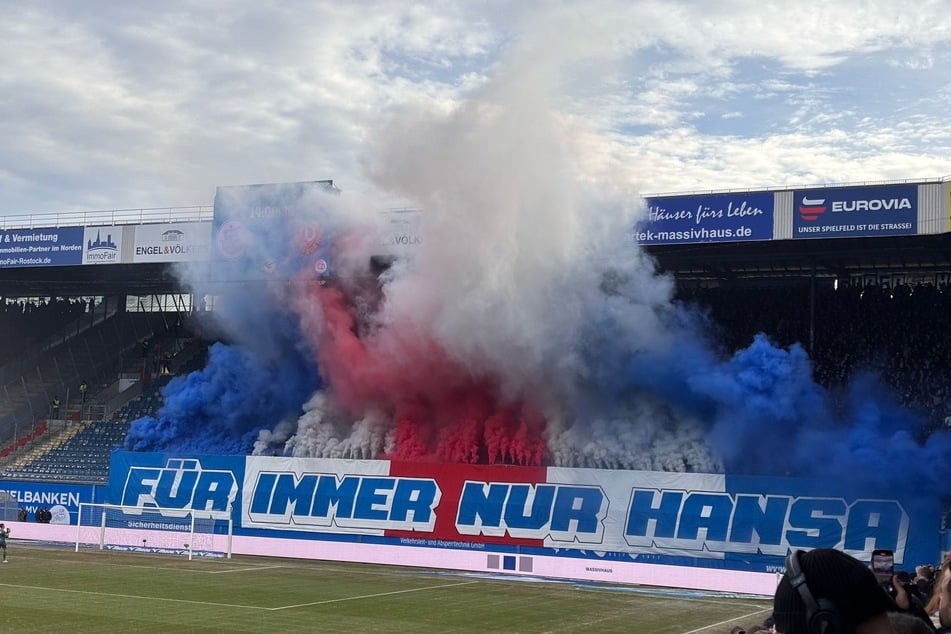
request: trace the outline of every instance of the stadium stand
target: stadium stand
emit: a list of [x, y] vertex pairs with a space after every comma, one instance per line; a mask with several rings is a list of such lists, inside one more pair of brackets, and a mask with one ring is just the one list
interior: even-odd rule
[[92, 482], [104, 482], [108, 476], [110, 454], [117, 447], [121, 445], [128, 431], [128, 424], [111, 421], [81, 422], [71, 427], [68, 432], [61, 436], [51, 448], [36, 459], [17, 469], [12, 469], [6, 472], [5, 477], [65, 481]]
[[[138, 340], [150, 335], [153, 330], [152, 317], [146, 313], [127, 313], [103, 308], [98, 320], [84, 329], [78, 324], [67, 324], [66, 331], [61, 328], [49, 333], [46, 340], [33, 354], [24, 355], [0, 368], [0, 383], [5, 398], [0, 401], [0, 437], [15, 437], [18, 426], [28, 421], [32, 425], [45, 418], [79, 418], [76, 411], [70, 407], [70, 398], [79, 399], [79, 383], [85, 380], [96, 386], [111, 380], [121, 368], [127, 353], [136, 346]], [[53, 415], [48, 406], [55, 398], [61, 402], [61, 411]]]
[[[815, 287], [800, 279], [780, 281], [773, 279], [734, 284], [700, 285], [682, 284], [677, 299], [695, 305], [708, 314], [725, 354], [748, 345], [755, 333], [764, 332], [783, 347], [799, 342], [811, 350], [817, 382], [831, 389], [846, 382], [857, 370], [879, 371], [904, 406], [912, 407], [928, 419], [930, 431], [944, 425], [951, 414], [951, 393], [946, 386], [951, 378], [951, 349], [944, 343], [942, 318], [951, 307], [951, 288], [924, 283], [898, 284], [893, 289], [874, 284], [834, 288], [830, 280]], [[95, 389], [83, 411], [74, 389], [59, 424], [48, 424], [41, 418], [25, 432], [18, 428], [0, 456], [3, 477], [49, 481], [102, 482], [108, 479], [109, 454], [122, 443], [132, 420], [155, 415], [161, 405], [161, 389], [173, 376], [201, 369], [207, 345], [184, 329], [180, 334], [167, 318], [156, 323], [156, 314], [112, 312], [98, 322], [84, 314], [90, 325], [83, 329], [71, 323], [66, 329], [74, 334], [65, 338], [62, 324], [56, 323], [58, 342], [29, 360], [37, 367], [3, 385], [9, 394], [18, 383], [33, 395], [33, 407], [39, 409], [47, 402], [47, 395], [90, 376]], [[7, 420], [30, 405], [25, 397], [0, 400], [0, 420]], [[132, 386], [120, 393], [116, 387], [119, 376], [128, 376]], [[148, 354], [143, 357], [141, 343], [149, 340]], [[10, 372], [10, 364], [0, 369], [0, 377]], [[53, 381], [41, 381], [46, 374], [57, 378]], [[30, 364], [14, 362], [19, 369]]]
[[[754, 333], [764, 332], [780, 346], [800, 342], [811, 354], [818, 383], [833, 389], [864, 368], [878, 371], [895, 390], [901, 403], [922, 412], [933, 429], [951, 422], [951, 351], [942, 323], [951, 305], [951, 232], [932, 235], [816, 240], [778, 240], [728, 244], [655, 245], [648, 248], [660, 271], [676, 279], [679, 299], [706, 310], [716, 330], [714, 337], [726, 355], [749, 344]], [[106, 476], [108, 453], [119, 443], [131, 420], [154, 414], [161, 403], [161, 387], [171, 376], [199, 369], [208, 343], [174, 331], [195, 307], [169, 309], [165, 298], [186, 293], [167, 264], [117, 264], [103, 267], [71, 266], [0, 269], [0, 470], [12, 477], [98, 481]], [[89, 382], [89, 398], [83, 404], [78, 391], [81, 382]], [[50, 417], [49, 405], [56, 398], [62, 403], [58, 417]], [[149, 353], [142, 355], [141, 342], [150, 341]]]
[[728, 352], [749, 345], [755, 333], [764, 332], [783, 347], [799, 342], [808, 347], [813, 360], [815, 380], [826, 388], [834, 389], [849, 381], [859, 371], [869, 371], [881, 375], [901, 404], [915, 410], [928, 421], [929, 431], [944, 426], [951, 413], [951, 393], [947, 387], [951, 378], [951, 349], [946, 343], [944, 318], [951, 310], [951, 294], [947, 287], [939, 288], [933, 284], [899, 284], [892, 288], [873, 285], [834, 289], [831, 283], [815, 290], [815, 319], [809, 320], [810, 290], [808, 285], [759, 286], [751, 288], [712, 287], [682, 290], [681, 299], [698, 305], [708, 311], [716, 325], [719, 339]]
[[85, 298], [25, 298], [4, 301], [0, 310], [0, 365], [6, 364], [29, 350], [43, 345], [48, 334], [62, 329], [72, 322], [81, 321], [82, 316], [94, 309]]
[[[748, 345], [755, 333], [764, 332], [783, 347], [799, 342], [811, 350], [817, 382], [831, 389], [844, 384], [855, 372], [868, 369], [880, 373], [894, 390], [901, 403], [928, 418], [930, 431], [944, 425], [951, 412], [951, 394], [946, 387], [951, 376], [951, 349], [944, 343], [942, 318], [951, 306], [951, 288], [924, 283], [900, 284], [891, 289], [876, 284], [835, 288], [830, 280], [815, 287], [800, 279], [780, 281], [773, 279], [734, 284], [700, 285], [681, 284], [677, 299], [695, 305], [708, 314], [725, 354]], [[57, 363], [94, 367], [96, 359], [109, 359], [96, 374], [96, 389], [83, 418], [47, 428], [38, 427], [18, 436], [15, 460], [0, 455], [4, 478], [62, 481], [103, 482], [108, 478], [109, 454], [122, 443], [131, 422], [144, 416], [154, 416], [162, 404], [161, 390], [172, 377], [201, 369], [208, 343], [168, 325], [150, 337], [147, 356], [143, 356], [139, 333], [151, 331], [148, 314], [125, 314], [128, 323], [106, 322], [64, 341], [49, 351]], [[115, 376], [132, 376], [132, 387], [113, 395]]]
[[[114, 312], [93, 327], [76, 330], [72, 336], [64, 337], [60, 328], [42, 354], [35, 357], [40, 366], [36, 373], [43, 377], [43, 367], [56, 368], [55, 377], [66, 381], [34, 384], [20, 376], [25, 393], [34, 388], [33, 402], [40, 408], [49, 394], [65, 389], [64, 407], [60, 418], [53, 418], [42, 412], [43, 420], [35, 419], [28, 432], [19, 432], [16, 417], [32, 404], [28, 399], [0, 401], [0, 421], [4, 415], [14, 420], [15, 432], [9, 445], [0, 452], [0, 472], [5, 478], [47, 481], [99, 483], [107, 479], [111, 452], [123, 443], [131, 421], [156, 413], [161, 404], [161, 391], [177, 369], [188, 371], [200, 366], [204, 347], [183, 328], [178, 314], [173, 319], [147, 312]], [[68, 382], [78, 384], [92, 376], [90, 393], [84, 404], [78, 389], [70, 392]], [[9, 364], [0, 370], [14, 373]], [[18, 364], [16, 371], [30, 364]]]

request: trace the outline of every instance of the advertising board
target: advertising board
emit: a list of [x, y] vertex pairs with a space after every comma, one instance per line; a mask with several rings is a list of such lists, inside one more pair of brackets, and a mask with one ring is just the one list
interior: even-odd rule
[[212, 222], [196, 223], [155, 224], [135, 226], [132, 263], [183, 262], [208, 260], [210, 256], [211, 246]]
[[558, 556], [762, 572], [780, 571], [789, 550], [834, 546], [868, 562], [874, 549], [893, 549], [897, 565], [911, 566], [940, 558], [934, 519], [894, 498], [833, 491], [829, 484], [800, 479], [586, 469], [417, 463], [278, 457], [218, 457], [167, 458], [161, 454], [114, 453], [107, 500], [115, 504], [232, 513], [235, 535], [249, 534], [292, 539], [310, 539]]
[[35, 521], [35, 514], [38, 509], [46, 509], [50, 511], [51, 518], [49, 523], [60, 524], [69, 524], [74, 522], [80, 503], [88, 503], [93, 501], [95, 488], [91, 485], [76, 485], [18, 481], [10, 481], [0, 481], [0, 492], [10, 495], [16, 502], [19, 508], [26, 510], [28, 517], [28, 521]]
[[914, 235], [918, 230], [918, 198], [916, 185], [881, 185], [883, 186], [852, 187], [801, 190], [794, 192], [793, 205], [793, 237], [797, 239], [810, 238], [868, 237]]
[[773, 236], [774, 208], [774, 194], [769, 192], [735, 193], [673, 196], [647, 198], [647, 215], [635, 228], [635, 240], [642, 245], [661, 244], [682, 244], [770, 240]]
[[0, 267], [68, 266], [82, 264], [84, 251], [83, 247], [84, 229], [80, 227], [60, 228], [12, 229], [0, 231]]

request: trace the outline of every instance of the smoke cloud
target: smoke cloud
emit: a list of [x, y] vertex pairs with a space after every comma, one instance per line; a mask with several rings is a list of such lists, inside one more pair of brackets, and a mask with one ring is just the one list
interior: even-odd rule
[[[205, 369], [171, 382], [158, 417], [134, 423], [127, 448], [317, 456], [762, 474], [839, 476], [889, 487], [900, 481], [945, 491], [946, 474], [940, 459], [950, 449], [947, 435], [936, 434], [923, 446], [914, 441], [915, 418], [890, 402], [887, 393], [868, 376], [847, 387], [842, 408], [812, 378], [811, 360], [801, 347], [778, 348], [761, 334], [744, 350], [721, 353], [701, 312], [673, 301], [673, 284], [633, 242], [632, 227], [644, 208], [634, 185], [591, 176], [587, 154], [593, 133], [554, 104], [558, 73], [535, 71], [540, 58], [518, 49], [488, 82], [448, 109], [412, 108], [396, 115], [367, 148], [367, 170], [385, 195], [410, 202], [420, 213], [383, 213], [377, 201], [283, 186], [220, 193], [215, 207], [253, 209], [264, 197], [286, 210], [236, 242], [239, 256], [180, 272], [196, 293], [219, 297], [207, 328], [221, 335]], [[318, 254], [330, 262], [329, 277], [314, 268], [314, 249], [301, 248], [299, 236], [320, 234]], [[370, 265], [373, 255], [398, 256], [383, 274]], [[882, 468], [901, 464], [901, 474]]]

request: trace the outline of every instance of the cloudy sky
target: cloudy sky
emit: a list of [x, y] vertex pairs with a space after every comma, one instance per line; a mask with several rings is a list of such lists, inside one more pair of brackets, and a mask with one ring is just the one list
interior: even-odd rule
[[541, 2], [490, 0], [466, 2], [290, 2], [166, 0], [160, 3], [52, 0], [0, 3], [0, 214], [212, 204], [215, 186], [334, 178], [339, 187], [391, 204], [390, 194], [368, 175], [380, 133], [406, 112], [428, 117], [451, 112], [502, 75], [509, 78], [508, 97], [543, 86], [546, 106], [557, 114], [577, 154], [579, 175], [592, 181], [613, 179], [644, 193], [941, 177], [951, 174], [951, 121], [946, 116], [951, 90], [951, 7], [944, 1], [835, 0], [819, 3], [719, 0]]

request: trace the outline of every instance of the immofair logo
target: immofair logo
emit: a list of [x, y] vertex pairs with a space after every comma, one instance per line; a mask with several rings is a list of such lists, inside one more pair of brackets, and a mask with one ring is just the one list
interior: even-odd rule
[[811, 198], [803, 196], [799, 209], [800, 215], [804, 221], [813, 222], [817, 220], [821, 215], [825, 213], [827, 209], [824, 198]]
[[86, 258], [87, 262], [94, 263], [115, 262], [118, 258], [118, 245], [114, 242], [111, 234], [107, 233], [104, 239], [102, 236], [101, 231], [97, 231], [96, 240], [87, 240], [87, 249]]

